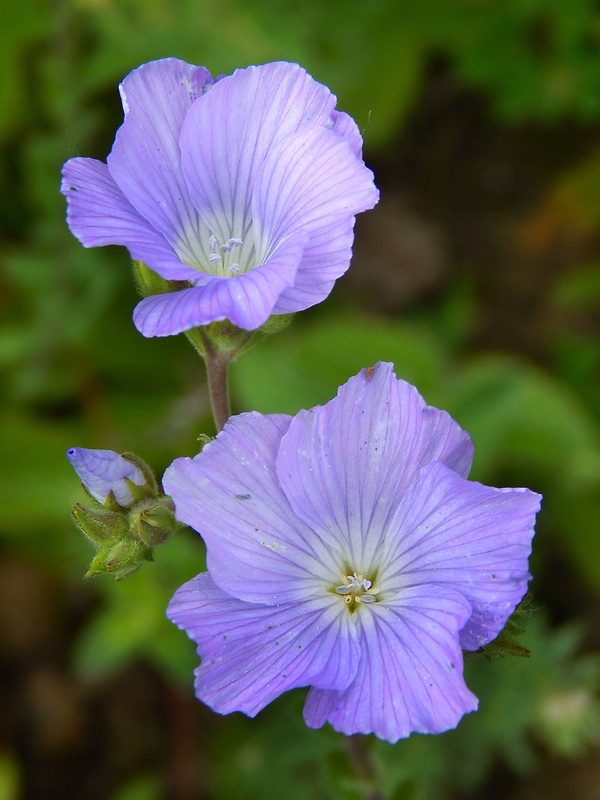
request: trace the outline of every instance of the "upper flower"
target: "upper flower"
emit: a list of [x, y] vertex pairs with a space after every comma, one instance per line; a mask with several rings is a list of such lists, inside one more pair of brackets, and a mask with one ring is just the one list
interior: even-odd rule
[[127, 480], [138, 486], [143, 486], [146, 482], [146, 478], [140, 468], [132, 461], [113, 451], [81, 448], [70, 448], [67, 452], [67, 457], [89, 493], [100, 503], [104, 503], [111, 492], [119, 505], [126, 507], [133, 505], [134, 499]]
[[177, 590], [167, 614], [197, 642], [202, 662], [196, 673], [196, 694], [221, 714], [240, 710], [252, 716], [287, 689], [311, 685], [304, 717], [312, 728], [328, 722], [344, 734], [371, 733], [392, 742], [413, 732], [438, 733], [454, 727], [463, 715], [477, 708], [477, 700], [464, 683], [462, 649], [475, 650], [495, 638], [526, 591], [533, 525], [541, 497], [526, 489], [495, 489], [467, 480], [473, 454], [472, 440], [446, 413], [427, 406], [415, 388], [394, 377], [392, 364], [379, 364], [352, 378], [328, 404], [294, 416], [248, 413], [232, 418], [195, 459], [178, 458], [165, 473], [164, 486], [175, 502], [176, 518], [194, 527], [206, 541], [208, 570]]
[[86, 247], [119, 243], [165, 279], [186, 282], [179, 291], [151, 296], [141, 301], [134, 311], [134, 323], [145, 336], [165, 336], [227, 318], [238, 327], [253, 331], [271, 315], [299, 311], [322, 301], [349, 266], [355, 213], [374, 207], [379, 196], [361, 156], [362, 139], [355, 123], [347, 114], [335, 110], [336, 97], [297, 65], [281, 62], [251, 67], [212, 80], [208, 70], [171, 58], [144, 64], [126, 77], [120, 88], [125, 117], [106, 164], [91, 158], [72, 158], [64, 166], [61, 190], [68, 200], [67, 224]]

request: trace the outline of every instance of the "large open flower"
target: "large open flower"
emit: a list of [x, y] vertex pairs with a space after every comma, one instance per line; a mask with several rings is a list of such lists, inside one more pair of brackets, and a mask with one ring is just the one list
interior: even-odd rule
[[232, 418], [195, 459], [178, 458], [165, 473], [164, 486], [175, 502], [177, 519], [194, 527], [206, 541], [208, 569], [175, 592], [167, 615], [197, 643], [202, 665], [196, 671], [196, 695], [217, 712], [241, 711], [252, 716], [287, 689], [311, 686], [304, 711], [307, 724], [317, 728], [327, 721], [344, 734], [371, 733], [392, 742], [413, 732], [438, 733], [454, 727], [463, 715], [477, 708], [477, 700], [464, 683], [462, 649], [474, 650], [495, 638], [526, 591], [533, 525], [541, 497], [526, 489], [495, 489], [467, 480], [473, 453], [471, 438], [446, 413], [427, 406], [415, 388], [395, 378], [391, 364], [379, 364], [352, 378], [327, 405], [290, 416], [249, 413]]
[[165, 279], [185, 282], [179, 291], [154, 295], [141, 301], [134, 313], [134, 323], [145, 336], [165, 336], [226, 318], [246, 331], [256, 329], [271, 315], [300, 311], [322, 301], [349, 266], [355, 214], [373, 207], [379, 196], [361, 156], [362, 139], [355, 123], [347, 114], [335, 110], [336, 97], [297, 65], [284, 62], [253, 66], [213, 80], [206, 69], [171, 58], [145, 64], [127, 75], [120, 88], [125, 117], [106, 163], [90, 158], [72, 158], [64, 166], [61, 190], [68, 200], [68, 225], [86, 247], [114, 244], [126, 246], [134, 259], [142, 261]]

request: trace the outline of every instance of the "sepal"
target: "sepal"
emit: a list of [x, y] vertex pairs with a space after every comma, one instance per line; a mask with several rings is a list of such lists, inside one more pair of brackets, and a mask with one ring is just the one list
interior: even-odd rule
[[75, 522], [79, 529], [92, 541], [98, 545], [112, 544], [127, 534], [129, 526], [125, 515], [118, 511], [112, 511], [107, 508], [91, 508], [85, 507], [80, 504], [76, 504], [72, 513]]
[[489, 661], [493, 657], [503, 657], [508, 656], [529, 657], [531, 652], [520, 643], [520, 637], [525, 632], [520, 623], [523, 618], [530, 616], [533, 610], [532, 595], [528, 592], [508, 619], [504, 628], [493, 641], [473, 652], [464, 651], [466, 657], [478, 655], [484, 655]]
[[270, 335], [278, 333], [288, 327], [293, 320], [294, 314], [290, 313], [290, 314], [271, 315], [264, 324], [258, 329], [257, 333], [265, 335]]
[[248, 344], [253, 337], [255, 333], [238, 328], [228, 320], [224, 320], [185, 331], [186, 336], [200, 355], [205, 359], [207, 353], [213, 358], [217, 357], [228, 363], [235, 359]]
[[125, 539], [112, 546], [105, 546], [99, 548], [85, 575], [86, 578], [108, 573], [114, 576], [116, 580], [122, 580], [134, 573], [141, 565], [144, 560], [153, 560], [151, 550], [140, 543]]
[[155, 476], [149, 465], [138, 456], [131, 452], [126, 452], [122, 454], [124, 458], [133, 463], [139, 468], [145, 480], [142, 485], [137, 485], [127, 478], [125, 480], [129, 487], [135, 503], [139, 502], [146, 498], [159, 496], [160, 492]]
[[170, 281], [163, 278], [141, 261], [134, 260], [132, 263], [135, 281], [139, 293], [144, 297], [148, 297], [152, 295], [168, 293], [180, 290], [189, 286], [188, 282], [182, 281]]
[[174, 506], [170, 498], [163, 496], [152, 502], [141, 503], [134, 507], [129, 514], [130, 534], [141, 543], [151, 548], [164, 544], [181, 525], [174, 517]]

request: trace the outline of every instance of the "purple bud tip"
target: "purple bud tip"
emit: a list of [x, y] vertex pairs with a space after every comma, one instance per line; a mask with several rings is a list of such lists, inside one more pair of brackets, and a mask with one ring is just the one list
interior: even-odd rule
[[123, 506], [133, 505], [133, 497], [125, 479], [129, 479], [133, 483], [140, 486], [145, 483], [144, 475], [138, 466], [118, 453], [108, 450], [99, 450], [73, 447], [68, 449], [66, 454], [71, 464], [90, 493], [98, 502], [103, 503], [112, 491], [117, 502]]

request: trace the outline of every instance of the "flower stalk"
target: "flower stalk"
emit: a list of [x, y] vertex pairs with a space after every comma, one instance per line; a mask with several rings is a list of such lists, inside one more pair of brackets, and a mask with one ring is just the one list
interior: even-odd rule
[[205, 351], [205, 360], [207, 372], [209, 392], [212, 412], [217, 432], [221, 431], [227, 419], [231, 416], [231, 408], [228, 381], [228, 368], [230, 360], [222, 355], [215, 353], [210, 344]]
[[204, 359], [206, 367], [211, 408], [217, 432], [221, 430], [231, 414], [228, 380], [228, 366], [246, 348], [255, 333], [239, 329], [226, 320], [203, 327], [197, 328], [185, 332], [187, 337], [198, 353]]

